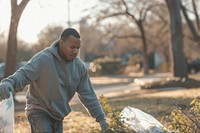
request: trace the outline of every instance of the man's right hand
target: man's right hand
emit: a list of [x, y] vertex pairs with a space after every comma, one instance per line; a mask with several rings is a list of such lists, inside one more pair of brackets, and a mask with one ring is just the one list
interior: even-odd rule
[[0, 101], [5, 100], [3, 99], [7, 99], [10, 97], [10, 93], [11, 91], [13, 95], [14, 92], [14, 89], [11, 83], [6, 81], [2, 81], [4, 82], [0, 83]]

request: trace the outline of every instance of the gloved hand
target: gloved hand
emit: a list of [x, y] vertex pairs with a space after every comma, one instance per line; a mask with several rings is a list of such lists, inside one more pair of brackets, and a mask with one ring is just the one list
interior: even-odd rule
[[101, 127], [101, 132], [104, 133], [108, 130], [108, 124], [105, 119], [104, 119], [99, 122], [99, 123]]
[[10, 92], [11, 90], [12, 94], [14, 93], [14, 89], [11, 83], [6, 81], [5, 81], [1, 83], [0, 86], [0, 101], [5, 100], [3, 99], [8, 99], [10, 96]]

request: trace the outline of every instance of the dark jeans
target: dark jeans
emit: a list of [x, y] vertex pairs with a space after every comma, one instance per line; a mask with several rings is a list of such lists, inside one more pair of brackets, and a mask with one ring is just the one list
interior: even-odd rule
[[62, 121], [56, 120], [54, 119], [45, 112], [43, 111], [37, 111], [39, 112], [35, 112], [30, 114], [29, 113], [28, 120], [31, 126], [31, 133], [62, 133], [63, 131], [63, 123]]

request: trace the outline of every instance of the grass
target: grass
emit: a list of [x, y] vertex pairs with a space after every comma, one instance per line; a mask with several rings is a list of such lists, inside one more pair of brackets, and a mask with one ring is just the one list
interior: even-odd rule
[[[147, 89], [135, 92], [130, 92], [126, 93], [118, 92], [119, 95], [116, 95], [111, 97], [107, 97], [111, 106], [111, 107], [115, 108], [120, 111], [125, 107], [128, 106], [134, 107], [140, 109], [156, 118], [156, 119], [162, 123], [162, 119], [163, 117], [167, 117], [175, 107], [174, 104], [178, 105], [183, 108], [187, 108], [187, 105], [196, 97], [200, 95], [200, 87], [191, 88], [193, 87], [191, 85], [190, 88], [186, 89], [179, 89], [175, 88], [170, 90], [167, 90], [163, 89], [163, 90], [151, 88], [152, 89]], [[93, 118], [89, 116], [87, 112], [84, 108], [81, 103], [77, 103], [71, 105], [73, 111], [64, 119], [64, 133], [86, 133], [90, 132], [92, 128], [100, 128], [98, 123]], [[15, 114], [15, 133], [26, 133], [30, 132], [30, 128], [23, 111]], [[191, 77], [194, 79], [198, 81], [199, 81], [200, 76], [195, 76], [197, 77]]]

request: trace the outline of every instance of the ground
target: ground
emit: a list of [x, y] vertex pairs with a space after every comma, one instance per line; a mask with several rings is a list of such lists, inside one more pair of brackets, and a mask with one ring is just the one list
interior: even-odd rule
[[[188, 79], [176, 80], [173, 77], [170, 81], [168, 77], [164, 78], [164, 80], [150, 84], [149, 83], [140, 91], [131, 91], [127, 92], [121, 91], [115, 92], [115, 95], [111, 97], [107, 97], [111, 106], [111, 107], [115, 108], [120, 111], [125, 107], [128, 106], [134, 107], [140, 109], [156, 118], [156, 119], [162, 123], [161, 119], [169, 115], [171, 111], [175, 108], [175, 105], [182, 106], [180, 107], [186, 108], [192, 100], [196, 97], [200, 95], [200, 77], [200, 74], [190, 75]], [[64, 119], [64, 133], [86, 133], [90, 132], [92, 128], [99, 128], [98, 122], [97, 124], [94, 119], [90, 117], [84, 108], [80, 103], [76, 103], [71, 105], [73, 110], [71, 114]], [[30, 132], [30, 128], [24, 115], [24, 110], [18, 110], [15, 114], [15, 132], [25, 133]], [[109, 96], [107, 93], [105, 96]]]

